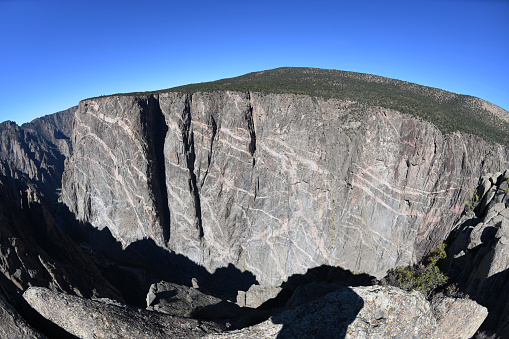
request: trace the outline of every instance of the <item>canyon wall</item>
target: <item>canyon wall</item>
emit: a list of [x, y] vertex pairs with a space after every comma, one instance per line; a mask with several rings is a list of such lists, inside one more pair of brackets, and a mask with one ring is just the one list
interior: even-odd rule
[[356, 272], [365, 272], [381, 278], [389, 268], [418, 261], [428, 250], [447, 237], [482, 174], [507, 169], [507, 149], [484, 142], [477, 136], [455, 133], [445, 136], [431, 124], [389, 109], [365, 106], [350, 101], [324, 100], [302, 95], [284, 94], [265, 94], [222, 91], [207, 93], [184, 94], [175, 92], [135, 96], [112, 96], [82, 101], [75, 115], [72, 137], [73, 153], [66, 161], [62, 185], [62, 200], [79, 219], [101, 229], [107, 227], [123, 247], [148, 237], [162, 247], [183, 255], [212, 272], [231, 263], [239, 269], [252, 272], [260, 284], [274, 286], [292, 275], [320, 265], [340, 266]]

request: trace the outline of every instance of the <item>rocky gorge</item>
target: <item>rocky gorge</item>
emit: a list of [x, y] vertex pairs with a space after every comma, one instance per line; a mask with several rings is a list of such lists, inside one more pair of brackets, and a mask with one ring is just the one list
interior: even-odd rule
[[[294, 75], [299, 84], [326, 78], [322, 70], [285, 68], [257, 73], [250, 78], [231, 79], [208, 88], [179, 88], [151, 93], [122, 94], [82, 100], [78, 107], [19, 126], [8, 121], [1, 125], [0, 154], [1, 189], [0, 220], [2, 320], [8, 337], [201, 337], [205, 336], [258, 337], [389, 337], [470, 338], [480, 329], [501, 337], [508, 331], [508, 255], [506, 251], [508, 151], [503, 142], [472, 131], [458, 123], [458, 130], [446, 131], [443, 122], [401, 107], [411, 98], [431, 107], [433, 112], [459, 106], [465, 114], [485, 114], [483, 120], [504, 133], [509, 113], [482, 100], [370, 75], [333, 72], [340, 96], [301, 92], [299, 87], [274, 90], [259, 87]], [[440, 266], [468, 299], [437, 294], [427, 296], [376, 283], [392, 268], [420, 263], [433, 248], [446, 241], [448, 257]], [[390, 105], [375, 92], [389, 87]], [[355, 87], [355, 95], [345, 96]]]

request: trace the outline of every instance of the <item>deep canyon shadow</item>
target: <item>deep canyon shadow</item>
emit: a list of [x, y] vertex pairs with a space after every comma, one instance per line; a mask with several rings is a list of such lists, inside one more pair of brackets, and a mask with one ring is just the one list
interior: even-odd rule
[[[241, 271], [231, 264], [212, 273], [184, 256], [159, 247], [151, 238], [137, 241], [124, 248], [115, 239], [107, 228], [99, 230], [86, 223], [78, 223], [64, 205], [58, 207], [66, 212], [64, 227], [82, 247], [110, 264], [103, 273], [104, 277], [118, 289], [128, 304], [146, 308], [146, 295], [151, 284], [162, 280], [191, 287], [196, 280], [201, 291], [228, 301], [235, 302], [239, 291], [246, 291], [252, 286], [259, 283], [250, 271]], [[331, 335], [337, 338], [344, 338], [348, 325], [352, 323], [363, 306], [363, 300], [349, 287], [371, 285], [375, 278], [367, 274], [358, 275], [338, 267], [324, 265], [310, 269], [304, 274], [294, 274], [281, 285], [282, 290], [275, 298], [267, 301], [258, 308], [261, 312], [255, 316], [240, 321], [236, 324], [237, 328], [253, 325], [265, 320], [272, 314], [272, 322], [283, 325], [278, 338], [301, 337], [303, 332], [315, 328], [320, 334]], [[300, 306], [306, 309], [307, 303], [315, 301], [324, 302], [321, 298], [333, 292], [338, 294], [337, 302], [329, 302], [323, 313], [319, 312], [311, 313], [304, 311], [310, 315], [302, 323], [294, 309]]]
[[138, 240], [125, 248], [115, 239], [107, 228], [100, 230], [87, 223], [78, 222], [65, 205], [59, 204], [57, 213], [61, 216], [60, 222], [66, 233], [85, 250], [109, 263], [108, 267], [103, 273], [104, 277], [114, 285], [121, 293], [127, 303], [141, 307], [146, 307], [146, 295], [151, 284], [162, 280], [186, 286], [193, 286], [193, 280], [197, 282], [201, 291], [222, 299], [235, 302], [239, 291], [247, 291], [251, 285], [258, 284], [255, 276], [250, 271], [241, 271], [232, 264], [217, 269], [212, 273], [208, 272], [203, 266], [195, 263], [185, 256], [160, 247], [151, 239]]

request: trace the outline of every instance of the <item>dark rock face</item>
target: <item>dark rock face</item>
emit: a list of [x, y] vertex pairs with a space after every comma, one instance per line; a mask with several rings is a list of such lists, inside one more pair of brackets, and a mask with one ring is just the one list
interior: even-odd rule
[[57, 191], [61, 186], [61, 181], [65, 157], [69, 156], [72, 150], [70, 139], [73, 118], [77, 107], [36, 119], [20, 127], [15, 123], [7, 121], [0, 124], [0, 174], [34, 184], [40, 192], [52, 199], [57, 197]]
[[35, 338], [40, 339], [44, 338], [46, 337], [35, 330], [29, 325], [25, 321], [12, 306], [5, 301], [0, 293], [0, 338]]
[[61, 178], [63, 170], [64, 158], [56, 146], [48, 142], [35, 131], [28, 130], [24, 130], [14, 123], [8, 121], [0, 124], [0, 174], [6, 176], [34, 184], [39, 191], [52, 198], [56, 197], [56, 188], [60, 187]]
[[123, 300], [118, 291], [103, 278], [98, 263], [70, 239], [58, 226], [44, 200], [35, 189], [11, 178], [0, 177], [0, 271], [1, 275], [0, 286], [9, 291], [18, 290], [24, 290], [30, 286], [45, 286], [58, 291], [64, 291], [88, 297], [99, 296]]
[[225, 329], [219, 325], [214, 323], [170, 316], [165, 314], [145, 310], [119, 306], [82, 298], [52, 291], [44, 288], [31, 287], [23, 295], [26, 301], [38, 312], [44, 317], [53, 322], [71, 334], [81, 338], [200, 338], [207, 334], [218, 332]]
[[20, 127], [26, 130], [31, 130], [36, 132], [59, 149], [60, 153], [66, 157], [70, 156], [72, 152], [72, 145], [70, 141], [70, 137], [72, 132], [72, 125], [75, 113], [78, 107], [77, 105], [69, 109], [35, 119], [28, 123], [24, 124]]
[[458, 222], [456, 228], [450, 237], [449, 258], [448, 273], [453, 280], [457, 281], [460, 289], [489, 310], [489, 315], [481, 329], [495, 331], [500, 335], [509, 333], [509, 201], [508, 186], [509, 170], [501, 173], [490, 174], [482, 177], [477, 188], [472, 187], [470, 200], [466, 212]]
[[74, 151], [67, 163], [63, 179], [63, 200], [79, 219], [101, 229], [107, 227], [124, 246], [147, 237], [153, 239], [159, 246], [183, 255], [210, 271], [233, 264], [239, 269], [251, 271], [262, 286], [276, 286], [289, 276], [323, 264], [341, 267], [382, 277], [389, 268], [414, 262], [446, 237], [463, 210], [468, 191], [482, 174], [499, 170], [508, 157], [505, 148], [489, 145], [477, 137], [455, 133], [445, 137], [432, 125], [388, 109], [360, 106], [349, 101], [325, 100], [290, 94], [268, 94], [225, 92], [191, 94], [166, 93], [143, 96], [120, 96], [82, 101], [76, 114], [72, 139]]

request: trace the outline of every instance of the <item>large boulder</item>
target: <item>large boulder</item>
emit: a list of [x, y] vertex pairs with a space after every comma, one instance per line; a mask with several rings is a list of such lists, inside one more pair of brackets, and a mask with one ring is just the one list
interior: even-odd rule
[[215, 323], [171, 316], [146, 310], [120, 306], [61, 293], [38, 287], [31, 287], [22, 295], [28, 304], [41, 315], [62, 328], [69, 333], [80, 338], [199, 338], [207, 334], [221, 331], [225, 328]]
[[278, 296], [278, 295], [282, 290], [282, 288], [277, 286], [267, 286], [253, 285], [246, 291], [238, 291], [236, 303], [240, 306], [245, 307], [243, 306], [249, 307], [256, 308], [260, 306], [265, 302]]
[[210, 295], [205, 294], [194, 288], [162, 281], [156, 284], [152, 284], [147, 295], [147, 309], [175, 316], [186, 317], [190, 317], [202, 319], [228, 319], [240, 317], [241, 315], [252, 314], [254, 310], [246, 308], [242, 308], [235, 304]]
[[488, 315], [488, 310], [471, 299], [465, 298], [454, 298], [441, 295], [438, 295], [433, 298], [431, 303], [435, 317], [437, 320], [437, 325], [436, 338], [453, 339], [467, 339], [472, 338]]

